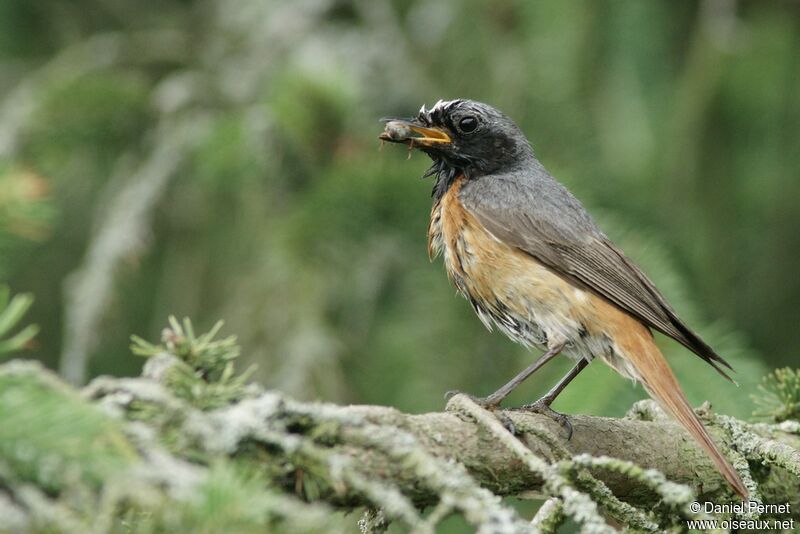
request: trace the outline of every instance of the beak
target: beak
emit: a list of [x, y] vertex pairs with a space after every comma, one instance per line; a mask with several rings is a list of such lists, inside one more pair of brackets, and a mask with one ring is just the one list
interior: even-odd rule
[[449, 135], [443, 130], [439, 128], [423, 126], [413, 120], [392, 119], [387, 121], [383, 132], [379, 136], [379, 140], [391, 142], [408, 144], [411, 149], [416, 146], [421, 147], [427, 147], [450, 144], [452, 141]]

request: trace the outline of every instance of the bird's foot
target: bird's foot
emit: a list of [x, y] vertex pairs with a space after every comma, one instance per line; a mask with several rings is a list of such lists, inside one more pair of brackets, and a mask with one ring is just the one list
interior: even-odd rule
[[479, 397], [457, 390], [450, 390], [445, 393], [444, 397], [448, 401], [456, 395], [464, 395], [469, 398], [472, 402], [493, 413], [495, 416], [512, 435], [517, 435], [517, 429], [510, 417], [501, 410], [499, 410], [500, 400], [491, 395], [484, 397]]
[[568, 442], [571, 438], [573, 433], [573, 429], [568, 417], [561, 413], [557, 412], [550, 407], [550, 399], [542, 398], [533, 403], [527, 404], [520, 407], [519, 410], [526, 411], [543, 415], [553, 420], [563, 427], [566, 432]]
[[451, 398], [457, 395], [464, 395], [477, 404], [485, 409], [492, 411], [499, 407], [500, 401], [495, 399], [492, 395], [485, 397], [479, 397], [457, 390], [450, 390], [445, 393], [444, 398], [449, 401]]

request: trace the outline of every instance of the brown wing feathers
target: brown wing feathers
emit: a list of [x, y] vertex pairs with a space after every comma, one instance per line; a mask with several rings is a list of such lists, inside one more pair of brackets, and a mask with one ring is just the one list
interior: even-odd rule
[[564, 277], [604, 298], [635, 317], [648, 326], [676, 340], [702, 358], [727, 379], [733, 381], [720, 366], [733, 368], [682, 321], [644, 273], [637, 267], [599, 231], [588, 240], [571, 239], [562, 229], [549, 227], [541, 221], [534, 220], [531, 215], [488, 209], [484, 206], [473, 206], [472, 210], [487, 229], [499, 239], [526, 252]]
[[570, 273], [585, 285], [638, 318], [644, 323], [679, 342], [709, 363], [718, 372], [727, 379], [733, 382], [732, 378], [718, 365], [720, 364], [732, 370], [731, 366], [683, 322], [669, 304], [643, 272], [606, 238], [580, 247], [571, 247], [563, 253], [564, 263]]

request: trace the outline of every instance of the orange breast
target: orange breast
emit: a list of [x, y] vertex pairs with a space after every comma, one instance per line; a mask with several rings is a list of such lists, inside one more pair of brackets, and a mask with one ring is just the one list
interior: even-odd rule
[[464, 179], [459, 177], [434, 207], [429, 230], [429, 250], [432, 256], [442, 253], [447, 272], [459, 290], [466, 291], [468, 297], [490, 302], [496, 300], [516, 313], [525, 316], [531, 315], [531, 306], [539, 305], [549, 308], [573, 308], [584, 300], [587, 307], [592, 305], [587, 292], [577, 288], [526, 253], [502, 242], [485, 229], [473, 214], [468, 211], [459, 200], [459, 193]]

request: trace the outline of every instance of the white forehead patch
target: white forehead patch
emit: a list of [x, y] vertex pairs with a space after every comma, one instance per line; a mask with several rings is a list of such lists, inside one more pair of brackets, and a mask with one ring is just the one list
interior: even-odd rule
[[453, 105], [462, 101], [460, 100], [455, 100], [445, 101], [440, 99], [429, 109], [426, 108], [424, 104], [422, 106], [419, 112], [420, 116], [424, 116], [430, 118], [435, 117], [433, 118], [441, 117], [441, 114], [446, 111]]
[[436, 103], [431, 110], [431, 113], [437, 112], [441, 112], [447, 110], [452, 104], [457, 101], [444, 101], [440, 99]]

